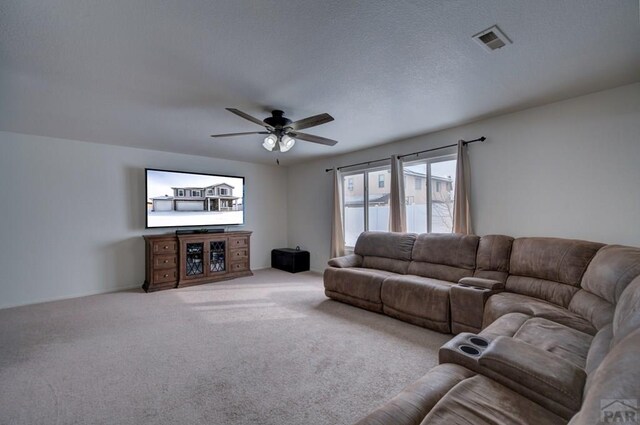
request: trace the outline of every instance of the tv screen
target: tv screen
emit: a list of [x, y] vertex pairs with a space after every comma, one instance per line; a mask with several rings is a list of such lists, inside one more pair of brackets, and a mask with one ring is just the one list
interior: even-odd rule
[[146, 169], [146, 228], [171, 227], [193, 227], [233, 225], [244, 224], [244, 177], [240, 177], [153, 169]]

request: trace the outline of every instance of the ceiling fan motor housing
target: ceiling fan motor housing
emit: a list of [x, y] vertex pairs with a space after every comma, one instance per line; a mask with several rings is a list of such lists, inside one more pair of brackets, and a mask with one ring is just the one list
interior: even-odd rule
[[291, 124], [293, 122], [284, 116], [284, 112], [280, 110], [272, 110], [272, 117], [265, 118], [263, 121], [268, 125], [276, 129], [281, 129]]

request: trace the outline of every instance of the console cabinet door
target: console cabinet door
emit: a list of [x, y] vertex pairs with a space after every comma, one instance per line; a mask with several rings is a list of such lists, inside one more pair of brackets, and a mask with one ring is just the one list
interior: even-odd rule
[[186, 242], [182, 244], [184, 247], [181, 253], [181, 270], [185, 270], [181, 274], [181, 278], [188, 279], [197, 279], [206, 276], [206, 265], [207, 255], [206, 244], [203, 242], [198, 242], [194, 241], [192, 242]]

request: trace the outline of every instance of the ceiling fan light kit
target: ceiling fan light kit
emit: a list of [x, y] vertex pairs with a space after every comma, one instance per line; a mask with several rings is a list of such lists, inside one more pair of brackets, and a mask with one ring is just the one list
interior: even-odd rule
[[273, 150], [276, 145], [277, 141], [277, 137], [273, 134], [270, 134], [264, 139], [263, 146], [266, 150], [271, 151]]
[[297, 139], [329, 146], [335, 145], [338, 141], [318, 136], [298, 132], [297, 130], [313, 127], [330, 122], [334, 120], [329, 114], [325, 113], [309, 117], [293, 122], [284, 116], [284, 112], [280, 110], [272, 110], [272, 117], [268, 117], [261, 121], [254, 117], [239, 110], [232, 108], [225, 108], [229, 111], [247, 120], [264, 127], [268, 131], [218, 134], [210, 136], [215, 138], [254, 134], [268, 134], [261, 145], [268, 151], [274, 151], [286, 152], [294, 146]]
[[286, 152], [291, 149], [294, 145], [295, 143], [295, 139], [287, 135], [283, 135], [279, 143], [280, 151], [282, 152]]

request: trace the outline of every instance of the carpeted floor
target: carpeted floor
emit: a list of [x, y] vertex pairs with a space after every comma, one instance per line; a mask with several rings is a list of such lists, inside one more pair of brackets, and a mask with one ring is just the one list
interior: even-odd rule
[[253, 277], [214, 284], [148, 294], [136, 290], [0, 310], [0, 424], [351, 424], [437, 364], [437, 349], [450, 337], [327, 299], [324, 295], [321, 276], [313, 273], [291, 274], [272, 269], [257, 271]]

